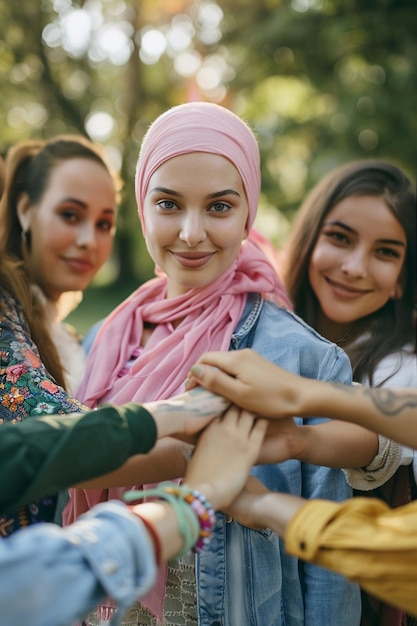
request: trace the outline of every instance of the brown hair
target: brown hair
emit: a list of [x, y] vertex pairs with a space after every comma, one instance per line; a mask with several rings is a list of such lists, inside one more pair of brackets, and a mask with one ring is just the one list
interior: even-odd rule
[[0, 271], [0, 284], [12, 293], [21, 305], [26, 316], [33, 339], [38, 348], [42, 361], [58, 383], [65, 387], [63, 370], [57, 350], [50, 336], [41, 303], [30, 290], [30, 272], [25, 253], [26, 246], [22, 245], [22, 230], [17, 213], [17, 203], [21, 193], [27, 193], [30, 203], [35, 204], [41, 199], [48, 185], [52, 170], [59, 164], [67, 160], [81, 158], [95, 161], [106, 169], [114, 182], [118, 201], [121, 189], [121, 180], [105, 160], [100, 146], [91, 142], [86, 137], [75, 135], [60, 135], [46, 141], [34, 140], [18, 142], [9, 149], [6, 159], [6, 169], [3, 193], [0, 200], [0, 253], [2, 265]]
[[17, 203], [21, 193], [27, 193], [30, 204], [36, 204], [42, 197], [47, 187], [53, 169], [60, 163], [73, 159], [82, 159], [93, 160], [107, 170], [114, 182], [118, 201], [121, 189], [121, 180], [117, 173], [108, 165], [104, 157], [100, 146], [91, 142], [83, 136], [71, 135], [61, 135], [49, 140], [31, 140], [18, 142], [8, 150], [6, 161], [6, 174], [3, 194], [0, 203], [0, 246], [10, 254], [23, 260], [22, 241], [22, 230], [17, 213]]
[[[31, 291], [28, 277], [22, 262], [11, 257], [2, 251], [0, 253], [0, 285], [14, 296], [17, 302], [20, 306], [27, 320], [33, 341], [37, 347], [42, 361], [49, 372], [54, 378], [59, 385], [65, 388], [65, 381], [62, 366], [56, 349], [46, 324], [43, 308], [43, 304], [38, 299]], [[0, 300], [0, 309], [4, 309], [5, 303]]]
[[358, 346], [353, 344], [344, 347], [350, 358], [355, 380], [362, 380], [367, 374], [371, 382], [378, 363], [387, 355], [402, 348], [407, 342], [415, 343], [415, 332], [413, 324], [413, 311], [416, 289], [416, 199], [409, 180], [399, 168], [392, 164], [377, 160], [362, 160], [352, 162], [335, 169], [328, 174], [314, 187], [306, 198], [297, 215], [288, 241], [286, 261], [285, 284], [296, 313], [310, 325], [316, 327], [319, 304], [310, 284], [308, 272], [311, 257], [325, 218], [329, 212], [338, 202], [350, 196], [369, 195], [380, 196], [403, 227], [407, 240], [407, 248], [403, 271], [404, 290], [401, 298], [389, 301], [380, 309], [368, 317], [369, 339]]

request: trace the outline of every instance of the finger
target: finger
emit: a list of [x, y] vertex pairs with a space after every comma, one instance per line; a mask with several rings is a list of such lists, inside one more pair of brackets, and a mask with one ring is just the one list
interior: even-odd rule
[[[243, 412], [240, 408], [232, 404], [225, 412], [222, 418], [222, 422], [226, 425], [230, 425], [231, 427], [236, 428], [239, 424], [240, 419]], [[240, 422], [243, 424], [245, 421]]]
[[[185, 381], [185, 388], [188, 392], [189, 391], [198, 386], [202, 387], [201, 386], [199, 382], [198, 378], [193, 375], [191, 371], [194, 367], [194, 371], [197, 372], [201, 371], [200, 366], [197, 364], [191, 368], [189, 372], [189, 376]], [[205, 366], [212, 368], [212, 369], [217, 371], [219, 369], [213, 366]]]
[[238, 382], [228, 374], [223, 372], [219, 369], [214, 368], [210, 366], [199, 364], [195, 364], [190, 370], [190, 374], [200, 385], [209, 390], [225, 397], [233, 401], [237, 395], [237, 388]]
[[251, 444], [253, 447], [253, 455], [257, 457], [261, 449], [264, 439], [268, 424], [267, 420], [257, 418], [255, 419], [251, 433]]
[[[236, 360], [236, 351], [229, 351], [223, 352], [220, 351], [216, 352], [206, 352], [199, 358], [196, 365], [211, 366], [222, 370], [229, 375], [234, 376], [238, 373], [238, 364], [240, 363], [240, 359]], [[242, 349], [239, 354], [242, 354]]]
[[262, 436], [263, 439], [268, 429], [269, 423], [270, 422], [266, 419], [257, 418], [254, 423], [253, 430], [256, 434], [258, 436]]
[[254, 414], [238, 407], [236, 405], [232, 405], [236, 412], [234, 411], [232, 412], [230, 421], [232, 426], [238, 429], [239, 433], [246, 438], [249, 438], [257, 418]]

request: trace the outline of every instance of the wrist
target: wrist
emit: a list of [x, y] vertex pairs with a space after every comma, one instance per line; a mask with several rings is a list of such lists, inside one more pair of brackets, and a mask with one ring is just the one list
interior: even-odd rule
[[165, 400], [146, 403], [142, 406], [152, 415], [156, 425], [157, 431], [157, 438], [160, 438], [173, 435], [184, 431], [185, 421], [183, 406], [176, 401]]
[[129, 508], [134, 515], [141, 521], [145, 528], [153, 545], [155, 557], [155, 559], [157, 566], [160, 566], [162, 562], [162, 542], [155, 525], [148, 519], [146, 515], [140, 514], [140, 507], [129, 506]]
[[[176, 537], [182, 537], [182, 545], [180, 550], [170, 550], [169, 558], [177, 558], [192, 549], [198, 553], [209, 540], [216, 520], [215, 513], [210, 503], [204, 494], [186, 484], [179, 485], [173, 482], [166, 482], [153, 489], [142, 491], [133, 490], [124, 493], [123, 498], [126, 502], [139, 501], [145, 498], [156, 498], [163, 501], [162, 503], [154, 502], [141, 504], [137, 515], [142, 519], [149, 507], [157, 507], [158, 511], [170, 509], [169, 520], [173, 516], [176, 521]], [[166, 552], [164, 552], [164, 542], [162, 542], [162, 559], [166, 558]], [[148, 528], [148, 533], [152, 535], [153, 527]], [[133, 513], [137, 512], [133, 506]], [[172, 527], [169, 532], [172, 536]], [[155, 550], [159, 549], [157, 544]]]
[[293, 414], [303, 417], [308, 417], [316, 415], [324, 416], [323, 409], [323, 401], [326, 397], [326, 389], [322, 386], [321, 381], [313, 380], [306, 378], [299, 382], [300, 383], [297, 389], [294, 389], [294, 399], [295, 409]]
[[218, 499], [217, 495], [218, 489], [214, 489], [210, 483], [206, 483], [190, 481], [185, 477], [185, 483], [190, 489], [195, 490], [204, 495], [205, 498], [211, 503], [213, 508], [216, 510], [220, 508], [218, 504]]

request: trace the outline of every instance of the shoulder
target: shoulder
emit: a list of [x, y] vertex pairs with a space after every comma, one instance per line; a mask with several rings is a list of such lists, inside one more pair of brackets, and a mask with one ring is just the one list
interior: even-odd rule
[[2, 320], [11, 319], [20, 323], [24, 323], [26, 326], [26, 319], [23, 313], [23, 310], [20, 304], [14, 295], [8, 290], [1, 286], [0, 287], [0, 315]]
[[[258, 301], [257, 316], [254, 315], [255, 308], [241, 320], [234, 335], [235, 343], [231, 342], [234, 349], [250, 347], [266, 358], [289, 370], [305, 376], [328, 380], [336, 380], [347, 383], [351, 382], [351, 370], [349, 358], [343, 350], [323, 337], [292, 312], [269, 301]], [[253, 319], [250, 325], [251, 315]]]
[[262, 309], [259, 318], [258, 326], [261, 333], [268, 329], [277, 337], [293, 338], [298, 346], [306, 342], [309, 345], [314, 345], [320, 350], [329, 350], [345, 354], [343, 350], [320, 334], [297, 315], [293, 312], [287, 309], [279, 307], [273, 303], [268, 301], [263, 303]]

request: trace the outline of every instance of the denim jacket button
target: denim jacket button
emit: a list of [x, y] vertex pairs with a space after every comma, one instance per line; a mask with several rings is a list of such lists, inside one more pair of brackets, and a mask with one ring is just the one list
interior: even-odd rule
[[[226, 515], [226, 523], [229, 524], [233, 521], [233, 517], [230, 515]], [[217, 626], [217, 624], [219, 624], [219, 626], [221, 625], [219, 623], [213, 622], [212, 626]]]
[[216, 620], [217, 621], [213, 621], [211, 625], [212, 626], [221, 626], [221, 622]]

